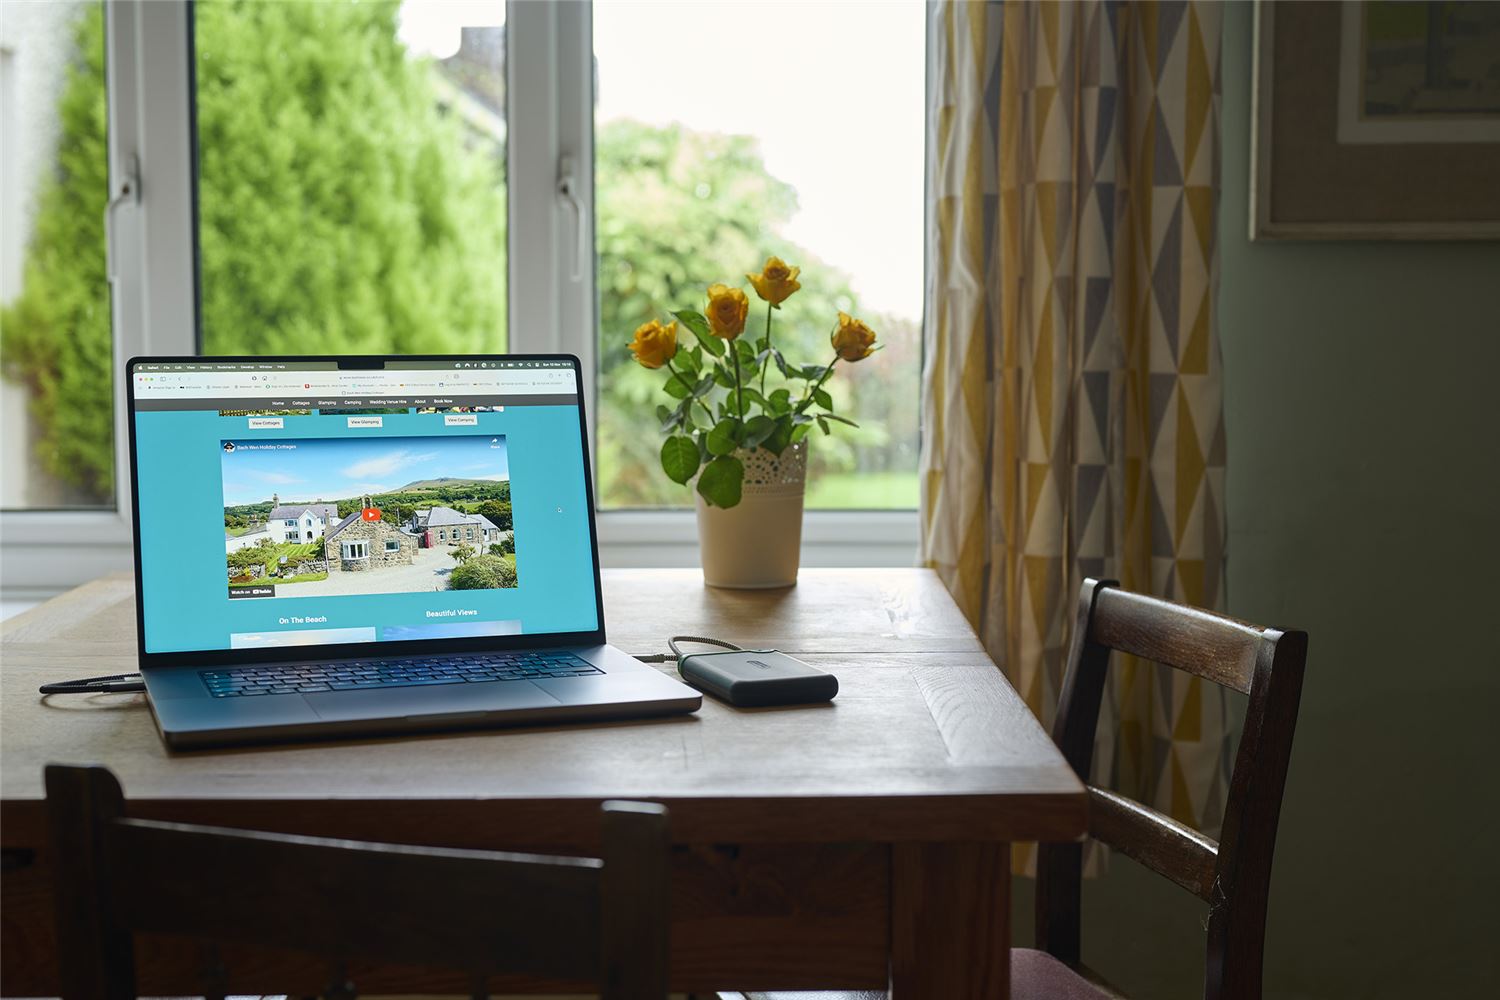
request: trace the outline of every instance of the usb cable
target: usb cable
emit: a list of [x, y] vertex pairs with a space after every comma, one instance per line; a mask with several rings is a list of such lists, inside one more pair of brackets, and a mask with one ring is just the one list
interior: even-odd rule
[[742, 647], [717, 639], [708, 637], [684, 635], [668, 638], [668, 646], [673, 651], [669, 654], [640, 654], [634, 658], [647, 663], [677, 663], [683, 656], [677, 643], [697, 643], [717, 646], [728, 650], [739, 651]]
[[57, 694], [81, 694], [142, 692], [146, 690], [145, 685], [139, 673], [131, 673], [44, 684], [39, 687], [39, 693], [44, 695]]

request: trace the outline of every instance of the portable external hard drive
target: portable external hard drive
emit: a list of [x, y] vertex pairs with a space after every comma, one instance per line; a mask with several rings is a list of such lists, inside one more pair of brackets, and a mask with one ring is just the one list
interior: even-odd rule
[[834, 698], [838, 690], [838, 678], [776, 650], [755, 650], [748, 649], [691, 654], [679, 659], [679, 673], [690, 685], [734, 705], [742, 707], [759, 707], [828, 701]]

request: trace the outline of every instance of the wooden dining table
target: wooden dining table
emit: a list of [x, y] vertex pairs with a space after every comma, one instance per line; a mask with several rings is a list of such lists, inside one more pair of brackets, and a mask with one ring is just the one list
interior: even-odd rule
[[[665, 652], [669, 634], [710, 635], [748, 647], [782, 649], [838, 676], [840, 691], [831, 704], [740, 710], [706, 696], [701, 711], [674, 717], [175, 753], [165, 750], [143, 694], [38, 695], [39, 683], [135, 669], [134, 590], [129, 576], [103, 577], [4, 622], [0, 658], [0, 995], [57, 995], [52, 869], [68, 859], [49, 856], [41, 769], [50, 762], [107, 764], [120, 778], [134, 815], [281, 832], [397, 843], [584, 854], [598, 848], [600, 803], [613, 798], [651, 800], [668, 806], [674, 846], [671, 975], [674, 990], [889, 988], [898, 1000], [1002, 998], [1008, 995], [1010, 843], [1075, 840], [1086, 832], [1086, 792], [1048, 736], [989, 657], [936, 575], [926, 569], [804, 569], [794, 588], [756, 591], [706, 588], [698, 570], [609, 570], [603, 576], [608, 641], [634, 654]], [[328, 981], [328, 968], [300, 953], [226, 946], [220, 948], [231, 992], [318, 992]], [[140, 988], [153, 996], [191, 992], [204, 959], [201, 942], [144, 936], [136, 941]], [[366, 964], [348, 970], [361, 993], [465, 993], [468, 983], [441, 970]], [[496, 993], [584, 992], [590, 984], [492, 979]]]

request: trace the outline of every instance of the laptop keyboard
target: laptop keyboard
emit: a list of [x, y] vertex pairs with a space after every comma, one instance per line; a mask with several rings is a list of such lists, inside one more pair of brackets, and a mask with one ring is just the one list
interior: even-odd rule
[[198, 672], [210, 694], [216, 698], [273, 695], [429, 685], [503, 681], [593, 675], [604, 673], [576, 655], [562, 652], [535, 651], [527, 652], [468, 654], [416, 659], [344, 661], [324, 664], [265, 665]]

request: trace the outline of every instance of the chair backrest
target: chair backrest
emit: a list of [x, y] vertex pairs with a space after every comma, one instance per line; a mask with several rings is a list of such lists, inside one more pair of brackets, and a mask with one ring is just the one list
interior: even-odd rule
[[[1146, 805], [1089, 784], [1090, 835], [1199, 896], [1209, 905], [1205, 999], [1260, 998], [1266, 909], [1273, 850], [1301, 690], [1307, 647], [1307, 633], [1254, 626], [1222, 615], [1120, 590], [1113, 581], [1088, 580], [1082, 586], [1053, 737], [1080, 779], [1088, 785], [1097, 723], [1110, 653], [1114, 650], [1163, 664], [1248, 695], [1247, 709], [1218, 842]], [[1039, 848], [1036, 915], [1038, 947], [1071, 965], [1079, 962], [1082, 843]]]
[[[133, 933], [149, 932], [301, 950], [327, 957], [333, 970], [330, 992], [352, 998], [354, 985], [342, 982], [346, 959], [371, 959], [448, 968], [469, 974], [476, 997], [485, 995], [487, 976], [506, 973], [598, 983], [602, 996], [611, 1000], [667, 997], [669, 840], [666, 809], [654, 803], [604, 802], [602, 859], [430, 848], [303, 837], [130, 818], [119, 783], [107, 768], [51, 766], [44, 771], [55, 864], [61, 984], [64, 1000], [135, 1000]], [[203, 985], [210, 997], [226, 993], [222, 968]]]

